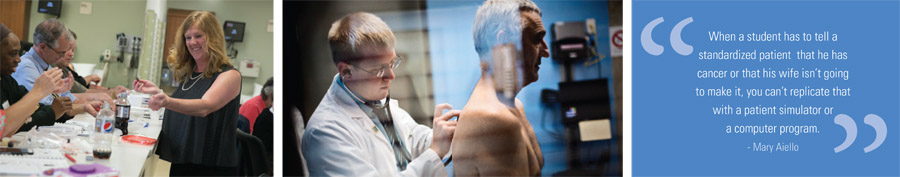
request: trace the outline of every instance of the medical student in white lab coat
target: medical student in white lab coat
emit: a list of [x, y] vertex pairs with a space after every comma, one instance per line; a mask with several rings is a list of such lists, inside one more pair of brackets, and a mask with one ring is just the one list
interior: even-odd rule
[[443, 110], [452, 108], [447, 104], [436, 105], [433, 129], [415, 122], [408, 113], [399, 107], [396, 100], [391, 100], [389, 96], [390, 83], [394, 78], [394, 70], [403, 60], [394, 51], [395, 39], [389, 27], [378, 17], [369, 13], [359, 12], [347, 15], [333, 23], [328, 35], [333, 61], [339, 70], [327, 92], [311, 117], [303, 135], [301, 151], [307, 162], [310, 176], [448, 176], [441, 160], [449, 151], [453, 133], [456, 127], [456, 121], [447, 121], [451, 118], [459, 115], [459, 110], [452, 110], [442, 115]]

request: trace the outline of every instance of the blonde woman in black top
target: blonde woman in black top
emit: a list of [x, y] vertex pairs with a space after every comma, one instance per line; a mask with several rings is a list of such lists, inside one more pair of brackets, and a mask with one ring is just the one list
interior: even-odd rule
[[154, 84], [146, 80], [137, 80], [132, 84], [136, 91], [152, 95], [148, 106], [155, 110], [166, 107], [165, 113], [156, 153], [163, 159], [172, 163], [170, 176], [193, 176], [197, 175], [230, 176], [237, 175], [238, 160], [235, 134], [239, 105], [239, 95], [241, 87], [241, 75], [233, 67], [225, 53], [225, 42], [222, 28], [214, 14], [204, 11], [195, 11], [189, 15], [178, 29], [173, 47], [167, 60], [174, 73], [175, 79], [182, 84], [171, 96], [164, 93]]

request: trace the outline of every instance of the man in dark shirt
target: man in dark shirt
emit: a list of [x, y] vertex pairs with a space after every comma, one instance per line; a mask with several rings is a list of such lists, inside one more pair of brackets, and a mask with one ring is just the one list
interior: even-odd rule
[[257, 117], [257, 121], [254, 125], [254, 130], [253, 135], [261, 139], [264, 145], [266, 146], [269, 159], [272, 159], [273, 155], [273, 129], [274, 125], [273, 120], [273, 114], [271, 106], [270, 108], [264, 109], [261, 114]]
[[[24, 123], [19, 128], [18, 124], [23, 122], [13, 123], [14, 121], [7, 120], [8, 124], [3, 129], [8, 128], [12, 128], [18, 131], [27, 131], [36, 126], [53, 125], [67, 110], [71, 110], [71, 100], [67, 103], [62, 99], [52, 102], [52, 105], [48, 105], [38, 104], [39, 99], [44, 97], [50, 94], [42, 91], [48, 91], [46, 83], [37, 81], [43, 81], [44, 77], [52, 75], [57, 76], [51, 79], [50, 83], [55, 84], [62, 83], [58, 77], [62, 75], [58, 69], [52, 69], [36, 79], [36, 86], [43, 89], [36, 89], [34, 94], [44, 94], [37, 97], [31, 96], [38, 99], [36, 100], [22, 100], [28, 97], [29, 91], [24, 87], [18, 84], [16, 80], [11, 76], [20, 60], [18, 50], [20, 49], [19, 40], [15, 34], [11, 33], [6, 26], [0, 23], [0, 43], [2, 43], [0, 62], [0, 109], [7, 109], [8, 119], [13, 119], [14, 116], [23, 116], [15, 119], [24, 119]], [[23, 106], [30, 106], [37, 105], [37, 109], [27, 108], [26, 114], [17, 114], [12, 112], [14, 105], [22, 101]], [[11, 136], [8, 133], [3, 136]], [[30, 101], [31, 104], [25, 103]], [[26, 115], [31, 112], [30, 116]], [[51, 88], [49, 90], [56, 90]]]
[[256, 121], [253, 125], [253, 135], [261, 139], [264, 145], [266, 146], [268, 155], [270, 160], [273, 159], [274, 146], [273, 143], [273, 130], [274, 126], [273, 117], [273, 113], [274, 109], [272, 105], [274, 98], [274, 87], [273, 89], [274, 82], [271, 77], [266, 83], [266, 85], [261, 92], [261, 94], [265, 99], [266, 103], [269, 107], [263, 109], [261, 113], [256, 117]]

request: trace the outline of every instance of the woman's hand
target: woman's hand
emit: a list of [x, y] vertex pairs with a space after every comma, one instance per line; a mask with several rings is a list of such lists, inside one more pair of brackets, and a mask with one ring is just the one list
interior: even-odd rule
[[151, 96], [149, 101], [148, 104], [151, 109], [151, 110], [155, 111], [160, 109], [161, 108], [166, 106], [169, 98], [165, 93], [160, 92], [153, 95]]
[[133, 82], [133, 87], [135, 91], [152, 95], [155, 95], [162, 92], [156, 85], [151, 82], [147, 80], [142, 80], [138, 79]]
[[43, 96], [46, 96], [52, 93], [59, 93], [66, 92], [64, 88], [65, 84], [61, 78], [62, 74], [61, 70], [57, 68], [52, 68], [45, 72], [36, 79], [32, 91], [39, 93]]

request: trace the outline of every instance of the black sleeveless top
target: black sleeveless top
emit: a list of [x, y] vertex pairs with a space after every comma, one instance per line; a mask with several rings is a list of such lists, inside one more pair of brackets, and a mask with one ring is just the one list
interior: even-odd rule
[[[209, 166], [231, 167], [237, 166], [238, 157], [236, 137], [235, 133], [239, 108], [240, 94], [222, 108], [204, 117], [199, 117], [187, 115], [167, 109], [165, 113], [156, 153], [163, 159], [175, 164], [197, 164]], [[170, 98], [191, 99], [201, 99], [206, 92], [221, 73], [235, 68], [227, 66], [222, 68], [222, 72], [216, 74], [210, 78], [203, 78], [198, 75], [202, 73], [192, 73], [191, 78], [201, 77], [197, 79], [186, 78], [186, 82], [182, 82], [182, 86], [176, 89]]]

